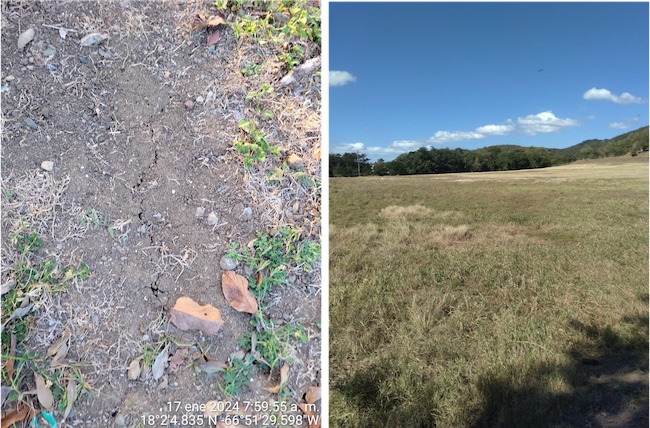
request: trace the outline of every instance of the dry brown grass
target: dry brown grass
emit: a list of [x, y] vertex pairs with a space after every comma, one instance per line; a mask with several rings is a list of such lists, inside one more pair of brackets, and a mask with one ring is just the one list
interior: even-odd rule
[[[648, 163], [629, 158], [539, 170], [499, 173], [331, 180], [330, 299], [332, 419], [335, 426], [411, 425], [447, 427], [504, 426], [570, 426], [596, 424], [595, 406], [616, 412], [647, 396], [647, 384], [615, 379], [601, 386], [590, 381], [590, 373], [647, 371]], [[591, 369], [580, 362], [584, 358], [598, 359], [601, 365]]]

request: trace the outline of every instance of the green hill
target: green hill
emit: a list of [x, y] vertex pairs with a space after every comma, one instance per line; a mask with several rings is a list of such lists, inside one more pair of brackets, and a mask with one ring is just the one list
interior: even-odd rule
[[582, 159], [626, 155], [630, 154], [635, 155], [643, 151], [648, 151], [649, 133], [649, 127], [645, 126], [636, 130], [617, 136], [607, 140], [588, 140], [567, 148], [558, 151], [559, 154], [569, 157], [575, 157], [575, 159]]
[[373, 164], [369, 162], [367, 156], [362, 154], [348, 153], [342, 155], [330, 154], [330, 176], [383, 175], [402, 175], [446, 173], [476, 171], [497, 171], [538, 168], [564, 164], [583, 159], [630, 155], [635, 156], [639, 153], [648, 151], [649, 139], [649, 128], [646, 126], [606, 140], [591, 139], [564, 149], [550, 149], [539, 147], [525, 147], [517, 145], [497, 145], [471, 150], [457, 148], [453, 149], [420, 148], [415, 151], [402, 154], [390, 162], [379, 160]]

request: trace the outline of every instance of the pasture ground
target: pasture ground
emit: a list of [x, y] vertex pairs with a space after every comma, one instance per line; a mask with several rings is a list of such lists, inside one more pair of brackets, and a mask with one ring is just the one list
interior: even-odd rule
[[[51, 410], [59, 426], [145, 426], [198, 425], [207, 401], [247, 402], [248, 425], [262, 425], [264, 417], [304, 414], [298, 407], [308, 389], [320, 384], [320, 269], [318, 261], [320, 234], [320, 13], [317, 2], [302, 2], [297, 10], [281, 2], [271, 4], [220, 1], [225, 22], [209, 28], [192, 28], [219, 13], [214, 1], [40, 1], [2, 0], [2, 383], [3, 419], [18, 408], [25, 427], [31, 422], [20, 410], [38, 415], [41, 409]], [[170, 324], [170, 309], [181, 295], [220, 310], [224, 325], [214, 337], [195, 330], [182, 332]], [[271, 277], [272, 266], [274, 284], [258, 295], [260, 313], [253, 316], [232, 309], [220, 288], [222, 271], [231, 269], [266, 288]], [[21, 51], [16, 44], [20, 35], [31, 27], [36, 35]], [[247, 257], [234, 267], [232, 261], [219, 265], [223, 256], [234, 251]], [[83, 47], [82, 38], [95, 32], [109, 38]], [[252, 354], [279, 357], [272, 370]], [[278, 393], [266, 390], [279, 384], [284, 362], [290, 370]], [[261, 248], [270, 250], [279, 266], [266, 264]], [[281, 80], [303, 64], [311, 64], [289, 82]], [[221, 40], [209, 47], [207, 38], [219, 30]], [[289, 261], [282, 254], [290, 249], [302, 251]], [[257, 350], [250, 338], [257, 332]], [[290, 411], [276, 409], [281, 401]], [[72, 412], [62, 421], [69, 403]], [[45, 354], [51, 346], [56, 355]]]
[[393, 177], [330, 178], [330, 352], [331, 426], [542, 427], [597, 427], [648, 426], [648, 156], [640, 156], [583, 161], [560, 167], [522, 171]]

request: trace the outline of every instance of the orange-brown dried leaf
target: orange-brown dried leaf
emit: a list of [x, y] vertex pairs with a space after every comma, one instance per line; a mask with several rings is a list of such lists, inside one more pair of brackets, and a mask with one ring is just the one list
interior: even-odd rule
[[175, 306], [170, 310], [172, 323], [181, 330], [199, 330], [208, 336], [216, 334], [224, 323], [219, 310], [210, 305], [201, 306], [189, 297], [180, 297], [176, 302]]
[[207, 40], [207, 46], [209, 47], [217, 43], [220, 39], [220, 32], [217, 30], [214, 31], [208, 35]]
[[281, 376], [279, 384], [273, 387], [268, 388], [264, 388], [269, 392], [274, 393], [278, 393], [281, 389], [284, 384], [286, 384], [286, 383], [288, 379], [289, 365], [285, 363], [281, 369], [280, 372], [280, 376]]
[[209, 18], [206, 23], [208, 27], [211, 27], [216, 26], [220, 24], [225, 23], [225, 17], [222, 13], [218, 13], [218, 14]]
[[21, 421], [25, 419], [29, 413], [29, 406], [23, 403], [21, 403], [18, 408], [14, 410], [2, 418], [0, 425], [3, 427], [10, 427], [11, 425]]
[[258, 306], [255, 298], [250, 292], [248, 288], [248, 282], [245, 277], [237, 274], [233, 271], [225, 271], [222, 275], [222, 290], [225, 297], [231, 307], [238, 311], [253, 314], [257, 312]]
[[177, 350], [169, 361], [168, 372], [173, 372], [178, 366], [182, 365], [183, 361], [189, 350], [188, 348], [183, 348]]
[[271, 393], [275, 393], [274, 394], [279, 392], [281, 388], [281, 384], [277, 384], [277, 385], [273, 387], [265, 388], [264, 389]]
[[311, 404], [312, 404], [321, 399], [321, 391], [320, 387], [312, 386], [310, 386], [306, 394], [305, 399], [306, 403]]
[[9, 357], [5, 366], [6, 367], [9, 378], [13, 378], [14, 368], [14, 359], [16, 352], [16, 337], [12, 331], [10, 341], [10, 350]]

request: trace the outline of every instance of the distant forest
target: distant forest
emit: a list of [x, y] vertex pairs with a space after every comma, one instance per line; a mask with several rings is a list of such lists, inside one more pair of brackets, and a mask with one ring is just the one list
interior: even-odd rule
[[424, 147], [412, 152], [402, 154], [392, 161], [377, 160], [373, 165], [369, 160], [366, 154], [360, 153], [329, 154], [330, 177], [380, 175], [404, 175], [513, 170], [549, 167], [568, 163], [581, 159], [592, 159], [605, 157], [630, 155], [635, 156], [642, 151], [648, 151], [649, 137], [648, 126], [606, 140], [588, 140], [576, 145], [563, 149], [550, 149], [538, 147], [523, 147], [515, 145], [492, 146], [473, 150], [461, 149], [428, 149]]

